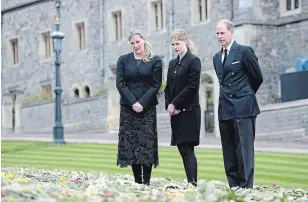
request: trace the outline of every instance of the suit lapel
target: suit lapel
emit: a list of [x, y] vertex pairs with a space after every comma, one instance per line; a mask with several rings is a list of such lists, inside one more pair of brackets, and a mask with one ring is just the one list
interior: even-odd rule
[[225, 66], [226, 67], [231, 64], [233, 64], [231, 63], [235, 60], [234, 59], [238, 52], [239, 48], [238, 44], [234, 41], [232, 45], [226, 61]]
[[225, 77], [224, 72], [226, 67], [227, 69], [228, 65], [232, 64], [232, 63], [234, 60], [237, 54], [239, 49], [239, 45], [234, 41], [232, 45], [229, 53], [227, 57], [227, 59], [223, 68], [223, 72], [222, 76], [223, 74], [221, 81], [222, 84], [223, 82], [223, 81]]
[[222, 59], [221, 52], [220, 50], [218, 53], [216, 53], [215, 59], [215, 63], [217, 75], [220, 81], [223, 76], [223, 74], [224, 70], [223, 72], [223, 67], [221, 59]]
[[219, 67], [223, 68], [221, 67], [223, 67], [222, 60], [222, 48], [221, 51], [218, 52], [217, 55]]

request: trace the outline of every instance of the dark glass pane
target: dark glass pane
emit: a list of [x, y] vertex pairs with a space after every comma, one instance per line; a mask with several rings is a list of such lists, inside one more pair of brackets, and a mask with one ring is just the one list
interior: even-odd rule
[[205, 13], [206, 11], [205, 16], [206, 14], [205, 19], [208, 19], [208, 2], [209, 1], [205, 0]]
[[291, 10], [291, 0], [286, 0], [286, 7], [287, 9], [285, 10]]
[[295, 0], [294, 3], [294, 7], [295, 9], [299, 8], [299, 0]]
[[199, 16], [200, 16], [199, 20], [202, 21], [202, 0], [199, 0]]

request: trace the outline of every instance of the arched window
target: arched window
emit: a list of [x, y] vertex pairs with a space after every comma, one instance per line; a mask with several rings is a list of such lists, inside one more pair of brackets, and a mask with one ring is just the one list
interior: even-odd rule
[[74, 88], [73, 93], [74, 93], [74, 97], [80, 98], [78, 97], [80, 97], [79, 93], [79, 89], [78, 88]]
[[89, 86], [85, 85], [87, 86], [84, 86], [84, 96], [86, 97], [90, 97], [91, 96], [91, 92]]

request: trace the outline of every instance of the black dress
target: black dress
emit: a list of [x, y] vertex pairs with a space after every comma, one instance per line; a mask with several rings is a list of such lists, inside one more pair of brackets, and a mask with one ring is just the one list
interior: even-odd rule
[[[135, 112], [132, 108], [126, 105], [122, 104], [120, 110], [120, 114], [119, 139], [118, 147], [117, 164], [121, 167], [126, 167], [133, 164], [143, 164], [147, 166], [152, 166], [156, 167], [159, 163], [158, 156], [158, 147], [156, 106], [154, 105], [144, 109], [144, 111], [139, 113]], [[141, 61], [136, 60], [138, 69]]]

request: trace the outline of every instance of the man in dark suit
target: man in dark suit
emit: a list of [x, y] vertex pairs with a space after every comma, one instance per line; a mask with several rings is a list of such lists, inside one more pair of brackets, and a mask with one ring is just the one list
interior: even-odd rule
[[216, 24], [216, 32], [218, 41], [222, 47], [220, 51], [214, 55], [213, 60], [214, 66], [220, 85], [220, 90], [218, 111], [219, 125], [222, 145], [225, 170], [229, 185], [231, 187], [253, 188], [254, 166], [254, 150], [255, 126], [256, 116], [261, 113], [255, 95], [263, 81], [263, 77], [258, 63], [258, 59], [251, 47], [238, 44], [233, 40], [234, 24], [228, 20], [222, 19]]

